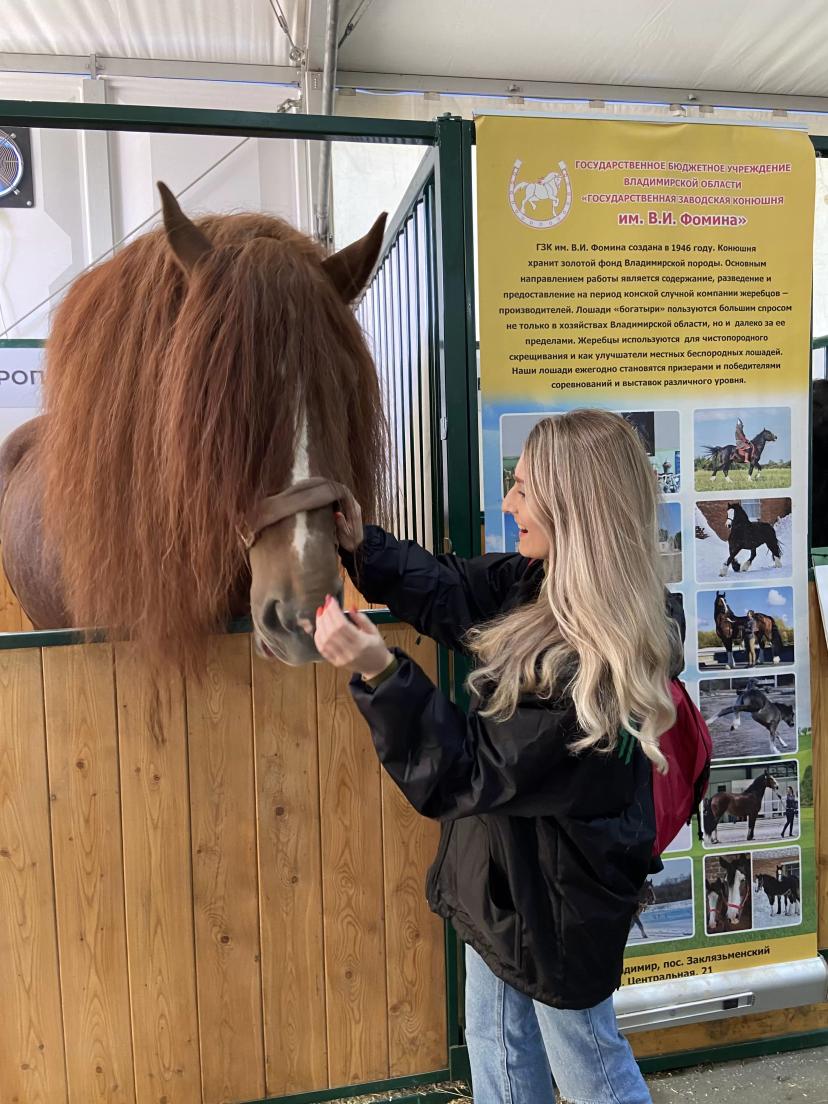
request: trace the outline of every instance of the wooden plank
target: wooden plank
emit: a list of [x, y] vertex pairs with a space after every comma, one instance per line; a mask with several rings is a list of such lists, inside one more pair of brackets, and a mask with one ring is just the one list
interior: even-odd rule
[[334, 1086], [377, 1080], [388, 1076], [388, 1041], [384, 935], [381, 818], [379, 766], [367, 729], [348, 695], [347, 675], [323, 665], [317, 669], [317, 692], [321, 793], [322, 859], [325, 929], [325, 955], [329, 1081]]
[[828, 1003], [737, 1017], [730, 1019], [629, 1034], [629, 1039], [636, 1057], [640, 1059], [700, 1050], [708, 1050], [750, 1041], [775, 1038], [792, 1034], [824, 1030], [828, 1021]]
[[39, 649], [0, 652], [0, 991], [3, 995], [2, 1028], [0, 1032], [0, 1101], [24, 1104], [63, 1104], [67, 1098], [53, 887], [41, 661]]
[[188, 1104], [201, 1099], [194, 947], [185, 699], [182, 678], [176, 670], [164, 676], [151, 671], [133, 645], [116, 646], [116, 690], [119, 729], [128, 961], [131, 993], [137, 1104]]
[[202, 1080], [204, 1104], [262, 1098], [264, 1094], [264, 1056], [256, 848], [255, 795], [252, 728], [250, 639], [242, 634], [210, 639], [203, 670], [187, 679], [188, 728], [197, 976]]
[[0, 632], [18, 632], [23, 631], [23, 612], [13, 592], [0, 563]]
[[266, 1089], [268, 1095], [278, 1096], [311, 1091], [327, 1086], [322, 885], [315, 671], [312, 666], [295, 669], [256, 658], [253, 664], [254, 731], [256, 756]]
[[108, 644], [44, 649], [43, 658], [48, 760], [52, 806], [52, 829], [65, 1044], [70, 1104], [134, 1104], [135, 1098], [127, 967], [117, 739], [113, 679], [113, 653]]
[[828, 753], [824, 746], [828, 729], [828, 652], [815, 584], [809, 586], [810, 624], [810, 652], [811, 674], [815, 836], [815, 849], [817, 873], [817, 895], [818, 943], [819, 948], [828, 948]]
[[[437, 849], [440, 825], [416, 813], [384, 770], [382, 778], [386, 955], [388, 995], [389, 1049], [390, 1076], [394, 1077], [440, 1069], [447, 1065], [444, 922], [430, 912], [425, 897], [425, 876]], [[435, 681], [437, 676], [437, 649], [432, 641], [418, 637], [414, 630], [401, 626], [390, 626], [382, 633], [389, 645], [403, 648]]]

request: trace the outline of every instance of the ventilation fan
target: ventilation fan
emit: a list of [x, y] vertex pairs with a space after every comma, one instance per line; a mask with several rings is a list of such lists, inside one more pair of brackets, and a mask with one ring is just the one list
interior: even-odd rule
[[0, 207], [32, 207], [34, 198], [32, 184], [30, 131], [26, 128], [4, 129], [0, 128]]
[[22, 152], [13, 137], [4, 132], [0, 131], [0, 197], [5, 197], [14, 192], [20, 184], [24, 171], [24, 161]]

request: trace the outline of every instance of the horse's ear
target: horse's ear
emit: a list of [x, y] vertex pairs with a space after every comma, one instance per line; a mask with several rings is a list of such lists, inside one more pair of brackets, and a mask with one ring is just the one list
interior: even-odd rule
[[174, 256], [186, 273], [191, 272], [195, 264], [213, 248], [211, 242], [195, 224], [185, 216], [172, 192], [164, 183], [159, 181], [157, 185], [161, 197], [163, 221], [167, 239]]
[[356, 298], [366, 285], [378, 259], [384, 236], [387, 214], [382, 213], [365, 236], [352, 244], [326, 258], [322, 263], [323, 268], [344, 301], [349, 304]]

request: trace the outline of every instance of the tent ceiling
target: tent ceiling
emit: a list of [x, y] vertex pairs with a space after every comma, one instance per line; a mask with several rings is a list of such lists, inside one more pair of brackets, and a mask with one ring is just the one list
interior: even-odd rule
[[[341, 0], [342, 27], [362, 3], [364, 10], [357, 28], [342, 46], [340, 69], [371, 74], [406, 74], [522, 81], [706, 89], [782, 95], [828, 96], [828, 4], [823, 0], [730, 0], [578, 0], [525, 0], [521, 5], [485, 0]], [[289, 63], [289, 45], [274, 16], [270, 0], [18, 0], [4, 8], [0, 52], [87, 55], [285, 66]], [[309, 25], [319, 29], [324, 21], [325, 0], [281, 0], [296, 42], [305, 47], [309, 8], [314, 12]]]

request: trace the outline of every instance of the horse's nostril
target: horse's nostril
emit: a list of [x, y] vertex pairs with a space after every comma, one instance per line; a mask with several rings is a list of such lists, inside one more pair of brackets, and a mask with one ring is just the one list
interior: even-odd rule
[[268, 630], [275, 633], [280, 628], [281, 624], [278, 612], [278, 602], [274, 600], [269, 602], [265, 605], [262, 617], [263, 626]]

